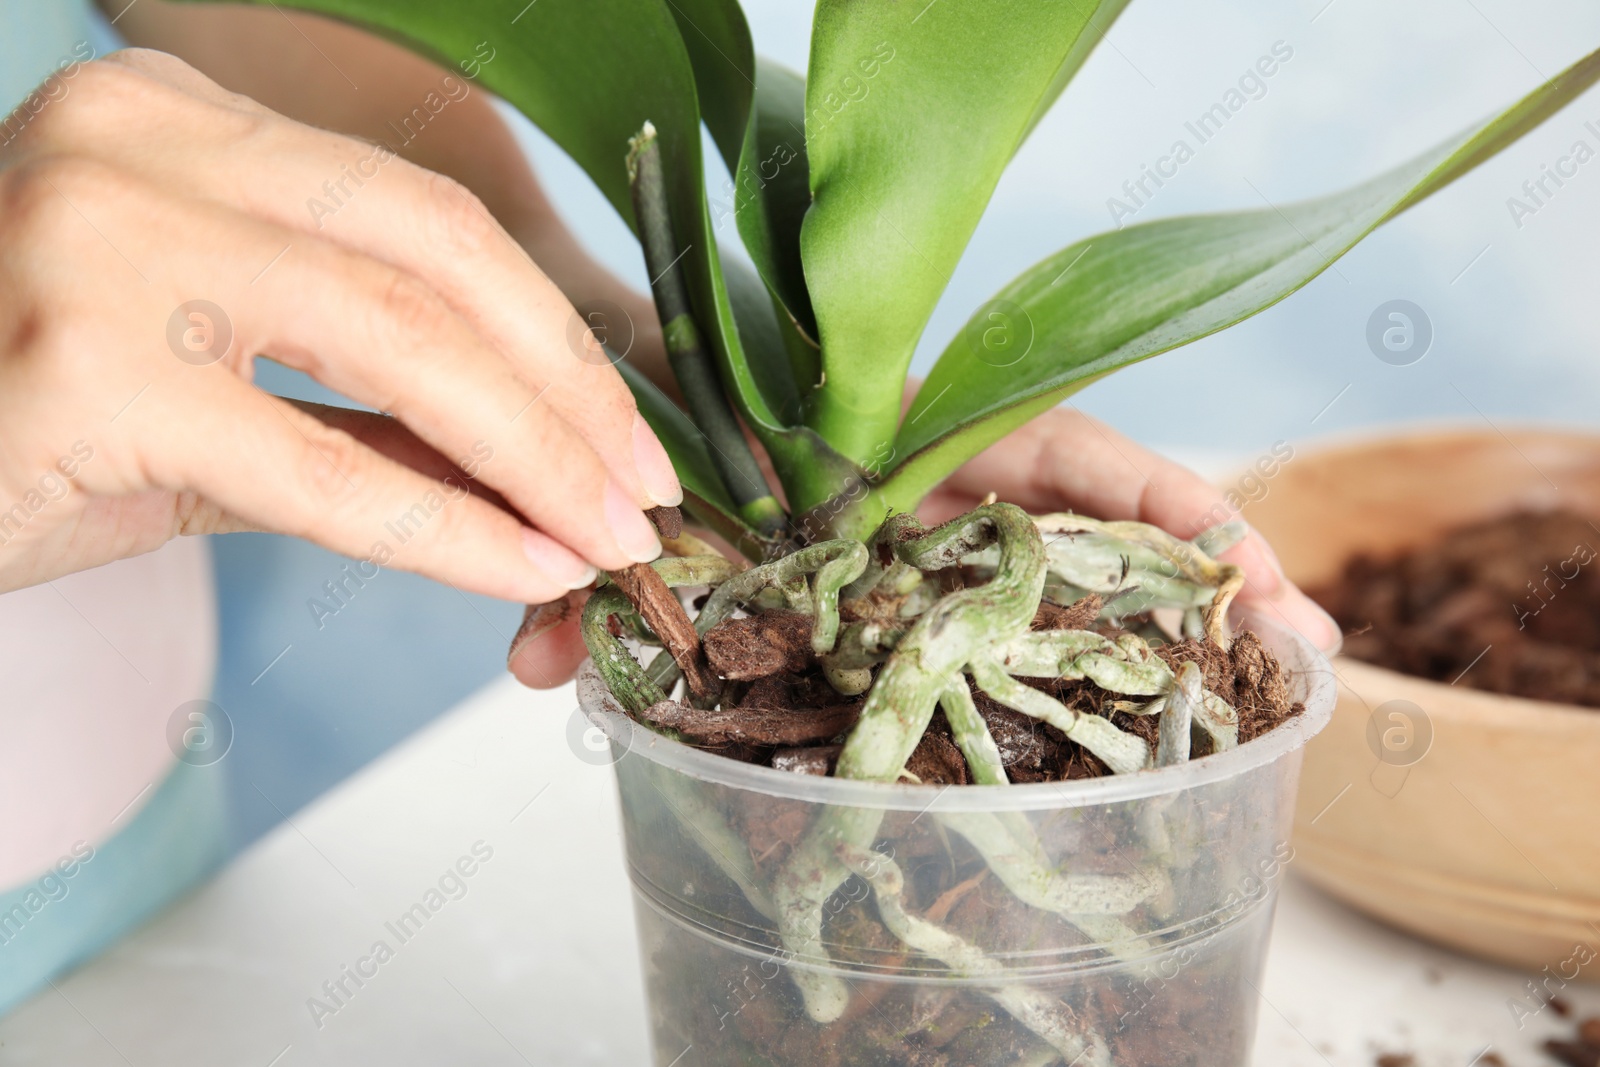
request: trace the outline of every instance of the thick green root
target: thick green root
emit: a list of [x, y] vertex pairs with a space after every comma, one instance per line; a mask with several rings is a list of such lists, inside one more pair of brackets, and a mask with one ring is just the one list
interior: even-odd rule
[[1071, 709], [1047, 694], [1018, 682], [995, 662], [977, 658], [970, 666], [978, 685], [993, 698], [1006, 706], [1048, 723], [1101, 759], [1115, 773], [1132, 773], [1150, 766], [1151, 756], [1148, 746], [1142, 739], [1121, 730], [1104, 717]]
[[1185, 662], [1180, 669], [1159, 720], [1159, 733], [1156, 761], [1157, 766], [1170, 766], [1189, 761], [1192, 728], [1196, 717], [1202, 713], [1203, 679], [1199, 669], [1193, 662]]
[[[884, 527], [892, 533], [882, 541], [901, 560], [922, 570], [951, 566], [992, 540], [999, 540], [1000, 554], [995, 577], [986, 585], [949, 594], [922, 615], [881, 670], [835, 770], [839, 777], [895, 781], [926, 728], [941, 694], [964, 681], [962, 671], [976, 650], [1025, 632], [1037, 608], [1044, 581], [1044, 557], [1038, 533], [1024, 511], [1011, 505], [994, 503], [929, 532], [911, 516], [894, 516]], [[780, 933], [786, 949], [793, 955], [816, 954], [826, 900], [851, 874], [838, 858], [839, 847], [870, 848], [883, 813], [840, 806], [825, 811], [780, 871], [773, 894], [779, 910]], [[793, 972], [810, 1017], [821, 1023], [836, 1020], [848, 1004], [848, 985], [827, 974], [799, 968]]]
[[988, 785], [1005, 785], [1009, 784], [1000, 753], [964, 681], [960, 681], [946, 688], [939, 698], [939, 702], [950, 725], [955, 742], [962, 752], [977, 784]]
[[1043, 546], [1034, 525], [1023, 510], [1007, 504], [992, 504], [928, 532], [912, 516], [894, 516], [884, 527], [892, 533], [885, 543], [900, 560], [923, 571], [952, 566], [996, 539], [1000, 550], [995, 575], [986, 585], [950, 593], [925, 612], [901, 641], [877, 677], [857, 725], [839, 757], [836, 774], [843, 778], [895, 781], [928, 724], [941, 693], [962, 682], [961, 675], [977, 651], [1026, 633], [1042, 594], [1045, 572]]
[[911, 949], [938, 961], [959, 977], [985, 979], [985, 993], [1002, 1008], [1044, 1040], [1069, 1063], [1089, 1067], [1109, 1067], [1108, 1049], [1099, 1035], [1080, 1033], [1072, 1012], [1056, 998], [1020, 982], [1007, 982], [1008, 974], [1003, 965], [963, 938], [905, 910], [902, 901], [904, 875], [894, 860], [886, 855], [851, 845], [840, 845], [836, 851], [840, 863], [871, 885], [883, 925]]

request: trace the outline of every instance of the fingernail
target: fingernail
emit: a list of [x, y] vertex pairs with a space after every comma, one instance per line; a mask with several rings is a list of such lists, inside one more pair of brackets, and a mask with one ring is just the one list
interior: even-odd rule
[[522, 531], [522, 542], [525, 555], [546, 577], [568, 589], [579, 589], [591, 584], [597, 577], [597, 569], [548, 536], [525, 526]]
[[657, 437], [642, 416], [636, 412], [632, 430], [632, 442], [635, 464], [645, 491], [657, 506], [676, 506], [682, 503], [683, 492], [670, 458]]
[[618, 546], [629, 558], [637, 562], [649, 562], [659, 557], [663, 548], [653, 527], [640, 508], [613, 482], [608, 480], [604, 495], [604, 506], [606, 518]]

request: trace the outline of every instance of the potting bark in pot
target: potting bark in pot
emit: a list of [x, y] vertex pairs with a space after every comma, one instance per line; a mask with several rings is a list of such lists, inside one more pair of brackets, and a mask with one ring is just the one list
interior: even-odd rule
[[[677, 556], [608, 577], [584, 607], [583, 631], [595, 660], [583, 683], [584, 707], [613, 734], [645, 943], [658, 1062], [729, 1063], [1239, 1063], [1246, 1060], [1274, 878], [1281, 872], [1298, 748], [1329, 711], [1313, 652], [1291, 634], [1232, 634], [1225, 611], [1243, 577], [1217, 558], [1242, 531], [1229, 524], [1176, 536], [1139, 524], [1028, 514], [997, 502], [930, 530], [912, 517], [927, 493], [987, 446], [1107, 372], [1222, 329], [1288, 296], [1371, 230], [1496, 153], [1594, 82], [1600, 63], [1591, 55], [1497, 117], [1350, 191], [1283, 208], [1162, 220], [1088, 237], [1024, 272], [972, 315], [902, 414], [910, 356], [1006, 164], [1126, 3], [1013, 0], [997, 5], [821, 0], [815, 14], [807, 78], [757, 58], [735, 0], [591, 0], [575, 3], [300, 0], [299, 5], [365, 23], [453, 63], [487, 40], [497, 57], [469, 71], [544, 128], [585, 169], [640, 238], [670, 365], [654, 382], [626, 359], [618, 364], [682, 478], [689, 515], [757, 566], [731, 562], [677, 537]], [[702, 121], [734, 177], [727, 200], [756, 271], [721, 255], [700, 159]], [[696, 590], [692, 620], [668, 589]], [[746, 427], [771, 465], [777, 492], [743, 433]], [[639, 644], [668, 646], [641, 666]]]
[[1340, 695], [1329, 727], [1307, 748], [1295, 836], [1298, 872], [1342, 901], [1419, 936], [1541, 976], [1543, 993], [1507, 1001], [1515, 1018], [1536, 1014], [1565, 983], [1593, 979], [1600, 859], [1589, 814], [1600, 801], [1600, 718], [1592, 704], [1597, 609], [1591, 552], [1600, 548], [1600, 438], [1590, 432], [1476, 426], [1379, 433], [1303, 451], [1245, 515], [1280, 550], [1286, 574], [1323, 598], [1349, 631], [1337, 668]]

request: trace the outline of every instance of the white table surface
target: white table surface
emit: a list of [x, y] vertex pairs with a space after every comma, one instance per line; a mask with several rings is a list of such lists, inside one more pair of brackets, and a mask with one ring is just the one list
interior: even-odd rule
[[[645, 1065], [643, 997], [611, 769], [581, 761], [567, 742], [575, 701], [571, 687], [543, 694], [496, 682], [259, 842], [213, 880], [116, 947], [0, 1020], [0, 1063], [87, 1067], [301, 1067], [312, 1064]], [[1536, 1045], [1563, 1027], [1549, 1010], [1519, 1032], [1505, 1001], [1519, 994], [1527, 975], [1463, 959], [1373, 924], [1297, 881], [1291, 870], [1281, 901], [1263, 994], [1256, 1063], [1265, 1067], [1368, 1067], [1380, 1051], [1410, 1051], [1419, 1067], [1466, 1067], [1491, 1044], [1511, 1067], [1546, 1064]], [[384, 925], [404, 912], [480, 840], [494, 852], [465, 883], [465, 894], [448, 902], [358, 989], [336, 1013], [315, 1023], [306, 1002], [381, 939], [397, 944]], [[1600, 1012], [1600, 989], [1567, 989], [1579, 1011]]]

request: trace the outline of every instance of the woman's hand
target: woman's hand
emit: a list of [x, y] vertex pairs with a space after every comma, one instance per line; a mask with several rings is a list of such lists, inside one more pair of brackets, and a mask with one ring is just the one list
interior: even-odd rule
[[[64, 92], [5, 130], [12, 138], [0, 151], [0, 591], [153, 549], [176, 534], [257, 528], [302, 536], [340, 553], [422, 573], [465, 589], [522, 602], [547, 602], [591, 581], [595, 571], [655, 558], [660, 546], [642, 509], [681, 499], [669, 461], [613, 368], [592, 353], [570, 303], [466, 189], [372, 144], [301, 125], [227, 91], [170, 55], [133, 50], [75, 68]], [[251, 387], [252, 357], [260, 353], [301, 371], [392, 418], [292, 404]]]

